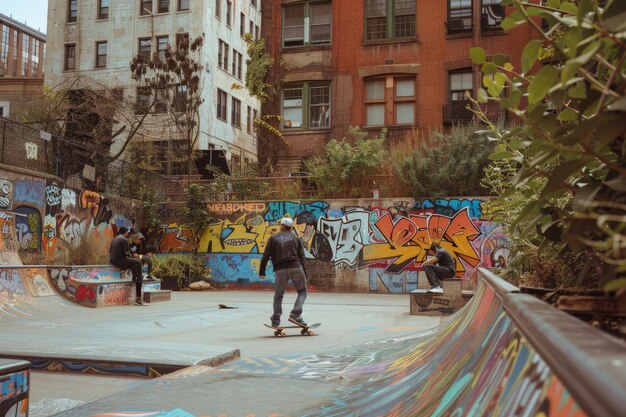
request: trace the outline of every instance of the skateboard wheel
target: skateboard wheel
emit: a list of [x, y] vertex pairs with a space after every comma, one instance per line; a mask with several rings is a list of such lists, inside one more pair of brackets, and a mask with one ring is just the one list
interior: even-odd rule
[[284, 330], [280, 332], [280, 336], [283, 337], [287, 336], [286, 335], [286, 333]]
[[312, 336], [316, 334], [312, 331], [309, 331], [308, 334], [310, 336]]
[[281, 334], [281, 332], [277, 330], [274, 332], [275, 337], [276, 336], [280, 336]]
[[307, 335], [309, 333], [306, 329], [302, 329], [301, 331], [301, 335]]

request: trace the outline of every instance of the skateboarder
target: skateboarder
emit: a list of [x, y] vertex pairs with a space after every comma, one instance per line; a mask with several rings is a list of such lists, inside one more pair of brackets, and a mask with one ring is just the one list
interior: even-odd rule
[[128, 239], [130, 232], [127, 227], [119, 227], [118, 234], [111, 242], [109, 250], [110, 260], [111, 264], [121, 269], [132, 269], [133, 281], [136, 281], [136, 297], [135, 304], [138, 305], [146, 305], [145, 304], [142, 298], [142, 284], [143, 279], [142, 272], [142, 265], [141, 260], [137, 259], [132, 256]]
[[297, 291], [297, 297], [288, 320], [293, 323], [304, 327], [308, 326], [301, 317], [304, 303], [307, 296], [305, 268], [304, 263], [304, 247], [302, 241], [292, 231], [293, 222], [291, 218], [285, 217], [280, 221], [280, 231], [269, 238], [267, 242], [260, 266], [259, 275], [261, 279], [265, 277], [267, 263], [271, 257], [275, 276], [275, 291], [273, 305], [273, 314], [270, 319], [273, 327], [279, 327], [282, 313], [282, 302], [288, 281], [291, 280]]
[[430, 249], [436, 255], [423, 262], [423, 264], [427, 278], [431, 286], [427, 292], [443, 294], [442, 282], [441, 280], [445, 278], [453, 278], [456, 271], [456, 263], [454, 258], [446, 250], [436, 243], [432, 243]]

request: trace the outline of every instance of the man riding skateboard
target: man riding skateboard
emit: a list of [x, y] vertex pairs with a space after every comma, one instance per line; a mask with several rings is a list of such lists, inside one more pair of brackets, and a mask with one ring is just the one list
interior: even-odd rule
[[428, 292], [442, 294], [443, 292], [442, 283], [442, 279], [447, 278], [453, 278], [456, 271], [456, 261], [448, 252], [437, 243], [432, 243], [430, 249], [436, 255], [423, 262], [425, 273], [431, 286]]
[[291, 280], [295, 287], [298, 295], [289, 316], [289, 321], [303, 327], [308, 327], [301, 316], [304, 303], [307, 296], [305, 268], [304, 263], [304, 247], [302, 242], [292, 230], [293, 222], [292, 218], [284, 217], [280, 223], [280, 231], [268, 239], [260, 265], [259, 276], [265, 278], [267, 262], [271, 259], [275, 275], [275, 291], [273, 305], [273, 314], [270, 319], [272, 327], [276, 328], [280, 326], [280, 320], [282, 313], [282, 302], [288, 281]]

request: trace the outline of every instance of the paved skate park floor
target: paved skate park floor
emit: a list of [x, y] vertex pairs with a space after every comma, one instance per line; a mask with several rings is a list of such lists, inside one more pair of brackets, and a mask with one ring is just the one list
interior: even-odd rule
[[[363, 344], [373, 340], [392, 338], [435, 327], [442, 322], [440, 317], [409, 316], [408, 296], [404, 295], [309, 293], [303, 316], [308, 322], [322, 322], [314, 337], [303, 337], [295, 330], [288, 331], [288, 338], [278, 338], [261, 324], [269, 322], [273, 297], [273, 292], [208, 291], [204, 292], [173, 292], [171, 302], [154, 303], [146, 307], [131, 306], [91, 309], [73, 305], [58, 297], [32, 298], [31, 304], [19, 306], [22, 313], [0, 320], [3, 334], [11, 335], [0, 339], [0, 351], [27, 355], [67, 358], [83, 357], [153, 361], [192, 365], [203, 359], [226, 355], [228, 363], [230, 353], [239, 350], [242, 359], [256, 357], [319, 351]], [[124, 391], [146, 383], [146, 378], [58, 373], [33, 371], [31, 375], [31, 417], [45, 416], [120, 391]], [[287, 292], [284, 301], [283, 325], [296, 296], [295, 292]], [[219, 304], [239, 307], [235, 309], [219, 309]]]

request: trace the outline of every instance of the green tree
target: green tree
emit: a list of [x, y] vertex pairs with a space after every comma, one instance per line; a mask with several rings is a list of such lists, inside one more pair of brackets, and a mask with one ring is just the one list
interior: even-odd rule
[[350, 130], [349, 139], [345, 138], [340, 141], [333, 139], [326, 146], [322, 155], [309, 158], [304, 165], [320, 191], [320, 196], [328, 198], [339, 197], [363, 197], [371, 194], [373, 183], [372, 175], [378, 174], [383, 162], [387, 160], [388, 153], [385, 148], [386, 130], [384, 130], [376, 137], [368, 138], [367, 132], [362, 131], [358, 126]]
[[[173, 136], [174, 155], [183, 155], [186, 163], [188, 183], [194, 170], [195, 153], [200, 132], [199, 121], [200, 117], [199, 110], [203, 101], [201, 77], [204, 67], [199, 62], [200, 53], [204, 42], [203, 34], [191, 40], [187, 34], [178, 31], [175, 37], [176, 41], [174, 47], [168, 44], [161, 59], [156, 52], [150, 59], [140, 54], [133, 58], [130, 65], [132, 78], [143, 87], [150, 89], [152, 98], [150, 108], [144, 109], [146, 113], [153, 108], [159, 106], [170, 119], [174, 129]], [[125, 150], [128, 140], [118, 154], [122, 154]]]
[[194, 253], [197, 253], [198, 246], [201, 234], [213, 220], [207, 207], [209, 199], [209, 188], [196, 183], [190, 183], [185, 189], [187, 197], [185, 205], [181, 208], [179, 212], [182, 222], [192, 230], [195, 241], [194, 244]]
[[464, 125], [454, 125], [449, 133], [433, 132], [425, 143], [421, 143], [412, 153], [401, 160], [394, 162], [394, 167], [399, 177], [410, 186], [412, 194], [416, 198], [444, 196], [478, 196], [486, 194], [486, 190], [480, 184], [484, 169], [489, 163], [488, 155], [493, 151], [493, 146], [488, 140], [486, 135], [476, 133], [478, 128], [477, 124]]
[[493, 161], [510, 161], [515, 172], [509, 186], [501, 194], [501, 200], [523, 193], [522, 208], [512, 222], [514, 234], [535, 230], [541, 236], [540, 250], [549, 247], [561, 256], [562, 261], [579, 273], [580, 282], [588, 280], [607, 289], [626, 285], [626, 146], [625, 138], [626, 100], [626, 2], [619, 0], [604, 2], [585, 0], [572, 1], [548, 0], [539, 4], [518, 0], [504, 0], [503, 4], [515, 8], [501, 26], [506, 30], [527, 24], [541, 37], [529, 42], [524, 48], [519, 70], [503, 55], [497, 54], [489, 59], [481, 48], [472, 48], [470, 52], [473, 62], [481, 67], [484, 88], [478, 89], [478, 103], [494, 101], [518, 116], [523, 123], [518, 127], [504, 130], [491, 126], [491, 133], [498, 149], [490, 156]]

